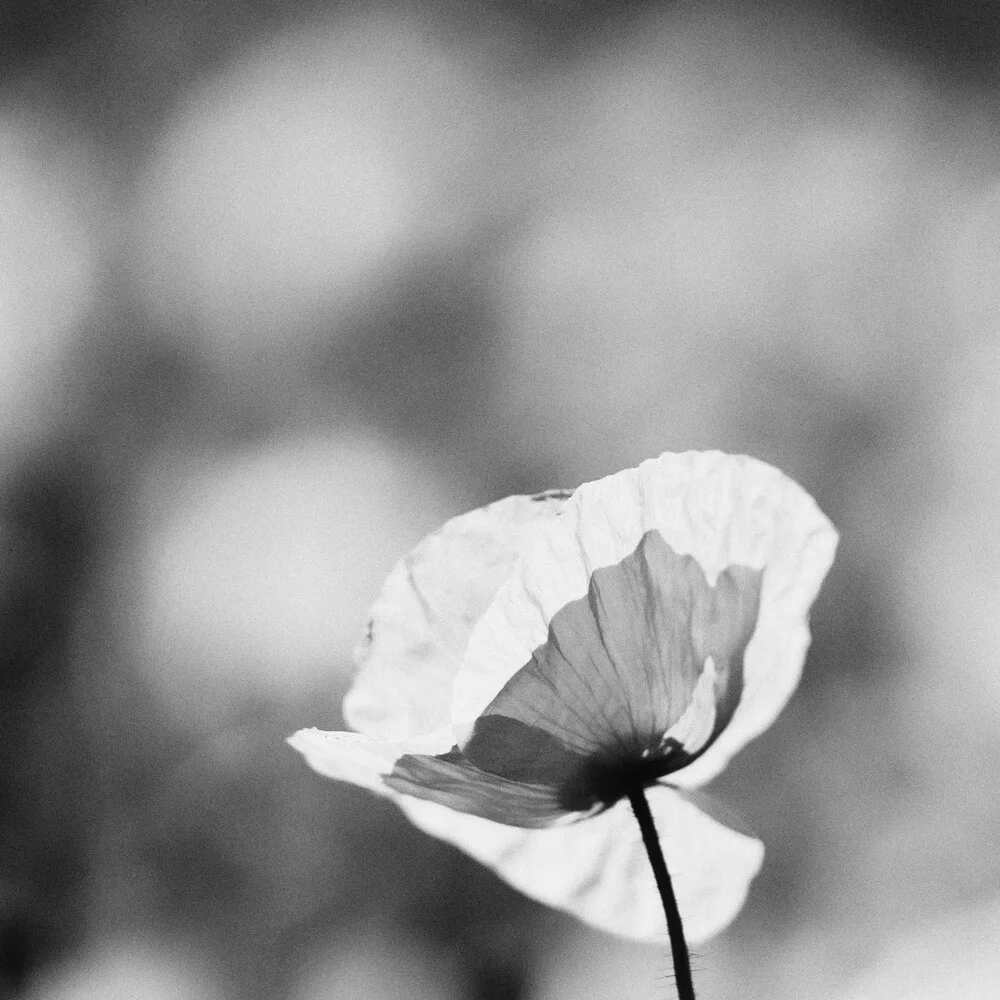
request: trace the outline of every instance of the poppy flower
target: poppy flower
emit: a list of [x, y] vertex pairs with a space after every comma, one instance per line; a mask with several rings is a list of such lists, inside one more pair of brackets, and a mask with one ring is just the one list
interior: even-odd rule
[[462, 848], [525, 893], [605, 930], [640, 939], [663, 939], [663, 914], [634, 810], [637, 798], [648, 803], [689, 940], [703, 941], [726, 926], [741, 907], [764, 854], [761, 842], [713, 817], [693, 790], [711, 780], [743, 745], [770, 725], [797, 685], [809, 640], [808, 612], [834, 556], [837, 533], [806, 492], [776, 469], [749, 457], [691, 452], [666, 455], [574, 490], [512, 496], [453, 519], [421, 542], [393, 569], [372, 609], [366, 637], [358, 650], [359, 674], [344, 703], [344, 716], [355, 732], [300, 731], [289, 740], [322, 775], [359, 784], [395, 801], [419, 828]]

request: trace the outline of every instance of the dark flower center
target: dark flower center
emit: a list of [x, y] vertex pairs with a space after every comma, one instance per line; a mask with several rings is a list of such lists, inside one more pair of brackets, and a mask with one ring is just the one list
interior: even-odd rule
[[568, 812], [587, 812], [598, 806], [608, 807], [634, 789], [645, 787], [682, 765], [677, 742], [656, 749], [637, 745], [630, 747], [613, 747], [604, 752], [582, 755], [569, 750], [557, 739], [547, 732], [502, 715], [482, 715], [476, 722], [473, 735], [462, 751], [456, 747], [448, 757], [456, 762], [464, 761], [486, 773], [521, 783], [541, 785], [552, 789], [560, 806]]

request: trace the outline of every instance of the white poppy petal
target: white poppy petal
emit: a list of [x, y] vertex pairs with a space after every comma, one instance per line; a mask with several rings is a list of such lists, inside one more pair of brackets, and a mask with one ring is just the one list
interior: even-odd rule
[[288, 744], [301, 753], [313, 769], [323, 776], [349, 782], [387, 796], [392, 794], [382, 778], [391, 772], [397, 760], [407, 754], [438, 754], [447, 752], [455, 741], [450, 728], [446, 727], [434, 734], [413, 740], [389, 742], [376, 740], [361, 734], [352, 732], [327, 732], [312, 728], [298, 731], [287, 740]]
[[555, 491], [535, 497], [512, 496], [455, 518], [421, 542], [394, 567], [370, 613], [369, 633], [356, 652], [360, 672], [344, 703], [344, 717], [353, 728], [375, 739], [400, 740], [435, 731], [450, 722], [451, 684], [463, 656], [472, 629], [514, 567], [526, 543], [562, 508], [569, 492]]
[[702, 747], [709, 739], [716, 722], [715, 673], [713, 660], [709, 656], [704, 669], [693, 690], [690, 702], [678, 720], [665, 734], [664, 741], [675, 740], [686, 752], [692, 752]]
[[[520, 829], [455, 811], [433, 802], [402, 796], [397, 800], [413, 823], [426, 832], [450, 842], [489, 867], [525, 895], [568, 912], [598, 928], [632, 938], [666, 942], [665, 917], [636, 819], [625, 800], [596, 817], [545, 829]], [[722, 825], [672, 789], [654, 785], [647, 793], [689, 942], [697, 945], [725, 928], [739, 911], [763, 859], [763, 845], [757, 840]]]
[[831, 563], [837, 541], [836, 531], [804, 490], [773, 467], [744, 456], [691, 452], [679, 455], [667, 454], [631, 469], [579, 488], [544, 534], [534, 539], [519, 567], [500, 588], [469, 639], [467, 653], [453, 681], [452, 721], [461, 739], [470, 731], [472, 723], [548, 638], [550, 622], [561, 609], [587, 595], [595, 570], [618, 564], [636, 550], [647, 532], [657, 532], [675, 554], [694, 557], [711, 586], [731, 567], [744, 567], [762, 574], [757, 624], [744, 655], [741, 697], [727, 725], [706, 753], [670, 778], [678, 784], [694, 786], [712, 778], [739, 748], [769, 725], [797, 685], [808, 641], [807, 612]]
[[[763, 858], [761, 843], [714, 820], [680, 790], [709, 780], [744, 743], [768, 726], [798, 682], [809, 638], [807, 615], [836, 548], [836, 532], [807, 493], [777, 470], [754, 459], [711, 453], [668, 454], [569, 493], [510, 498], [450, 521], [396, 566], [374, 608], [356, 685], [345, 701], [345, 717], [360, 733], [299, 732], [290, 741], [319, 773], [358, 784], [394, 799], [419, 827], [462, 848], [525, 893], [606, 930], [641, 939], [666, 941], [665, 922], [639, 829], [624, 795], [645, 785], [689, 939], [696, 943], [720, 931], [737, 913]], [[670, 787], [655, 783], [669, 773]]]

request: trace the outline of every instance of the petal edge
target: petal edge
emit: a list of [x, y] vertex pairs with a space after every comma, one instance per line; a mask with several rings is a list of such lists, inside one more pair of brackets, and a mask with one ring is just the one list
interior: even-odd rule
[[[458, 847], [492, 869], [525, 895], [566, 911], [597, 928], [633, 939], [666, 942], [665, 920], [637, 824], [626, 801], [602, 814], [574, 823], [538, 830], [519, 829], [454, 811], [435, 803], [404, 796], [397, 800], [412, 822], [423, 830]], [[690, 943], [704, 942], [725, 928], [740, 910], [763, 858], [763, 844], [718, 822], [671, 788], [656, 785], [647, 792]]]

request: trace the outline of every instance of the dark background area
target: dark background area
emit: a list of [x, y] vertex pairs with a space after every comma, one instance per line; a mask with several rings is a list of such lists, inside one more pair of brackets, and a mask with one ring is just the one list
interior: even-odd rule
[[1000, 366], [999, 6], [991, 3], [472, 3], [48, 2], [0, 4], [0, 996], [77, 1000], [102, 997], [549, 1000], [672, 995], [665, 954], [601, 935], [523, 898], [470, 860], [413, 830], [389, 803], [317, 778], [282, 741], [302, 726], [336, 728], [367, 606], [394, 560], [447, 517], [501, 495], [589, 481], [665, 450], [717, 447], [771, 460], [805, 485], [843, 533], [838, 561], [813, 612], [814, 640], [801, 689], [773, 728], [745, 750], [711, 790], [762, 836], [769, 854], [743, 915], [695, 959], [705, 997], [876, 998], [998, 995], [1000, 900], [998, 749]]

